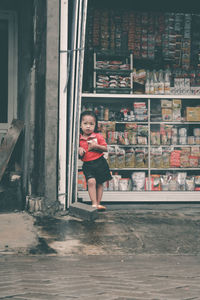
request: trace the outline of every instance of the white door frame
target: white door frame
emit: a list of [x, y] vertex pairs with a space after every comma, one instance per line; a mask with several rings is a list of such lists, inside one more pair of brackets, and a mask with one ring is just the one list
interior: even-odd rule
[[[68, 49], [68, 0], [60, 0], [60, 70], [59, 79], [60, 83], [59, 90], [59, 135], [58, 166], [58, 199], [64, 209], [69, 207], [73, 200], [77, 201], [77, 193], [76, 189], [77, 183], [77, 162], [78, 158], [77, 149], [77, 145], [79, 126], [79, 119], [80, 103], [82, 88], [82, 79], [84, 55], [84, 49], [85, 33], [87, 10], [87, 0], [77, 0], [73, 2], [74, 6], [72, 26], [72, 49]], [[68, 76], [70, 72], [70, 83], [68, 87]], [[67, 85], [69, 90], [67, 92]]]
[[58, 145], [59, 143], [58, 158], [58, 199], [65, 210], [66, 206], [66, 174], [67, 152], [67, 94], [67, 77], [68, 69], [67, 71], [68, 55], [68, 0], [61, 0], [60, 3], [60, 58], [59, 91], [59, 138]]

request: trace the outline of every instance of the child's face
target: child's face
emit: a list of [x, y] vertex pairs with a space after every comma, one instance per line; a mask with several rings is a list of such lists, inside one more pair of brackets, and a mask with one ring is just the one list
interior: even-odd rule
[[89, 136], [90, 134], [94, 132], [96, 123], [96, 121], [94, 117], [89, 115], [85, 115], [82, 119], [81, 124], [81, 128], [84, 134]]

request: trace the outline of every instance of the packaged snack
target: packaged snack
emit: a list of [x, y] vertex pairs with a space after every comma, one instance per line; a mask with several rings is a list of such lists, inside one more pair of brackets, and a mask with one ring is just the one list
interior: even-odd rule
[[130, 191], [131, 189], [131, 179], [129, 178], [120, 178], [119, 181], [119, 190], [122, 191]]
[[173, 111], [173, 121], [181, 121], [181, 109], [177, 108], [174, 108]]
[[196, 122], [200, 121], [200, 107], [186, 107], [186, 121], [192, 121]]
[[200, 134], [200, 128], [194, 128], [193, 131], [194, 136], [198, 136], [199, 138]]
[[110, 144], [117, 144], [118, 138], [118, 132], [116, 131], [108, 131], [107, 134], [107, 143]]
[[177, 177], [177, 176], [176, 174], [172, 174], [169, 178], [169, 190], [172, 191], [177, 191], [179, 188]]
[[182, 145], [186, 145], [187, 143], [187, 136], [179, 136], [179, 144]]
[[124, 132], [118, 132], [118, 143], [121, 145], [126, 145], [125, 136]]
[[170, 159], [170, 167], [180, 167], [180, 159], [181, 151], [179, 150], [175, 150], [171, 152]]
[[171, 132], [172, 130], [172, 137], [174, 135], [178, 135], [178, 131], [177, 127], [172, 127]]
[[161, 186], [160, 175], [151, 175], [151, 190], [154, 191], [159, 191], [161, 190]]
[[162, 120], [165, 121], [172, 121], [172, 109], [168, 108], [162, 108]]
[[147, 137], [148, 135], [148, 126], [146, 125], [138, 125], [137, 130], [137, 132], [139, 136], [143, 136]]
[[138, 136], [137, 139], [138, 146], [139, 145], [147, 145], [147, 137], [142, 136]]
[[137, 132], [137, 123], [126, 123], [125, 125], [125, 129], [128, 130], [130, 130], [134, 132]]
[[179, 136], [182, 137], [186, 137], [187, 135], [187, 128], [179, 128]]
[[133, 145], [137, 144], [137, 139], [136, 132], [133, 132], [129, 130], [127, 134], [128, 134], [128, 140], [130, 145]]
[[116, 168], [116, 153], [114, 145], [112, 148], [112, 146], [108, 146], [108, 163], [110, 168]]
[[192, 146], [191, 149], [191, 154], [192, 156], [196, 156], [200, 157], [200, 147], [198, 146]]
[[125, 151], [124, 149], [117, 146], [116, 147], [116, 168], [124, 168], [125, 166]]
[[168, 176], [166, 175], [162, 175], [160, 179], [161, 185], [161, 190], [164, 191], [168, 191], [169, 189], [169, 183]]
[[196, 144], [200, 145], [200, 136], [195, 136], [195, 144]]
[[148, 163], [147, 158], [147, 149], [143, 148], [136, 148], [135, 151], [135, 167], [138, 168], [143, 168], [147, 167]]
[[133, 168], [135, 165], [135, 152], [133, 148], [127, 148], [125, 151], [125, 167], [128, 168]]
[[172, 106], [172, 101], [170, 100], [165, 99], [161, 99], [161, 107], [164, 108], [171, 108]]
[[186, 154], [190, 154], [191, 152], [191, 147], [182, 147], [181, 150], [181, 155]]
[[158, 132], [151, 132], [151, 144], [154, 145], [160, 145], [160, 132], [156, 131]]
[[165, 134], [161, 134], [161, 145], [167, 145], [168, 143], [167, 135]]
[[190, 145], [195, 144], [195, 136], [188, 136], [188, 144]]
[[178, 143], [178, 136], [176, 135], [172, 135], [172, 140], [171, 138], [172, 144], [173, 145], [177, 145]]
[[78, 174], [78, 189], [79, 191], [83, 191], [87, 190], [87, 185], [85, 177], [83, 171], [79, 171]]
[[178, 172], [177, 176], [177, 180], [179, 185], [179, 190], [184, 191], [186, 190], [186, 179], [187, 173], [185, 172]]
[[181, 109], [182, 105], [182, 100], [180, 99], [174, 99], [173, 98], [172, 103], [173, 108], [176, 108]]
[[151, 151], [151, 168], [162, 168], [163, 163], [162, 162], [162, 147], [155, 147], [157, 148], [152, 148]]
[[195, 176], [195, 191], [200, 191], [200, 176]]
[[190, 154], [189, 159], [189, 163], [191, 168], [197, 168], [199, 165], [199, 160], [198, 156], [191, 156]]
[[121, 177], [121, 175], [113, 175], [113, 189], [114, 191], [118, 191], [119, 189], [119, 181]]
[[132, 190], [135, 191], [144, 191], [145, 187], [145, 172], [133, 172], [131, 176], [132, 182]]
[[186, 179], [186, 190], [189, 191], [194, 191], [195, 187], [195, 183], [194, 178], [193, 176], [187, 176]]
[[180, 167], [185, 168], [186, 168], [190, 167], [189, 154], [181, 154], [180, 159]]

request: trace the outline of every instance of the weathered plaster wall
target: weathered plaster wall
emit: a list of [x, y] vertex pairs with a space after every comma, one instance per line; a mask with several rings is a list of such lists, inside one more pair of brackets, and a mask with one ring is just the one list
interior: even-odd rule
[[33, 81], [35, 82], [35, 107], [34, 111], [35, 115], [34, 140], [34, 154], [33, 165], [32, 184], [33, 194], [40, 196], [44, 196], [45, 191], [44, 166], [44, 158], [45, 136], [45, 105], [46, 97], [45, 92], [46, 60], [46, 22], [47, 18], [46, 9], [46, 1], [34, 0], [34, 47], [35, 69], [35, 77]]
[[45, 109], [46, 113], [45, 122], [45, 185], [45, 200], [47, 207], [54, 206], [57, 196], [57, 144], [58, 137], [57, 133], [58, 125], [58, 83], [59, 49], [59, 0], [47, 0], [47, 32], [46, 41], [47, 45], [46, 50], [46, 98]]

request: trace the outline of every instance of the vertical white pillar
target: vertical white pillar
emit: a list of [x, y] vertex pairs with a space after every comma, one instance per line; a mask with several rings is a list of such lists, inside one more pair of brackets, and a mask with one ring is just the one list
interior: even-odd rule
[[66, 165], [67, 133], [67, 75], [68, 71], [67, 69], [68, 57], [67, 53], [68, 47], [68, 0], [61, 0], [60, 7], [60, 58], [59, 89], [59, 141], [58, 143], [59, 147], [58, 154], [59, 152], [58, 171], [58, 199], [65, 210], [66, 204]]

